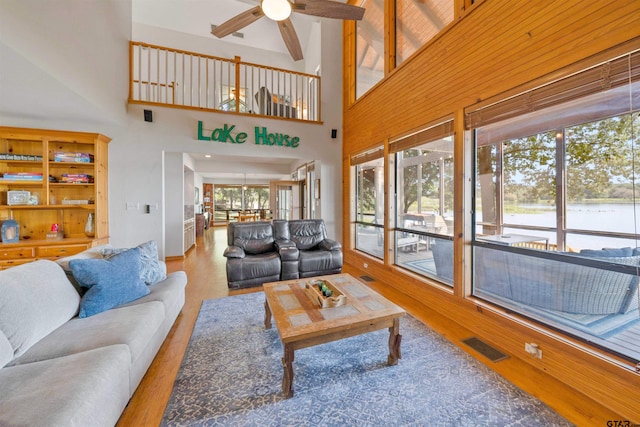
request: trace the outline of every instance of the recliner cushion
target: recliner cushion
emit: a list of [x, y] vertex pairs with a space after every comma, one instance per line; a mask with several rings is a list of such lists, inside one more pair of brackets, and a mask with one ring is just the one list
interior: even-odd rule
[[342, 253], [339, 251], [327, 251], [319, 250], [317, 251], [301, 251], [299, 261], [299, 271], [304, 272], [327, 271], [342, 268]]
[[290, 239], [295, 242], [299, 250], [308, 250], [314, 248], [327, 237], [320, 222], [312, 221], [298, 221], [289, 223]]
[[249, 224], [235, 224], [233, 231], [233, 246], [237, 246], [243, 249], [248, 254], [259, 254], [272, 251], [275, 251], [274, 242], [273, 230], [270, 223], [257, 223]]
[[229, 258], [227, 262], [227, 274], [229, 282], [236, 282], [251, 279], [271, 276], [276, 275], [280, 275], [281, 267], [280, 259], [278, 254], [274, 252], [265, 254], [250, 256], [241, 259], [235, 258]]

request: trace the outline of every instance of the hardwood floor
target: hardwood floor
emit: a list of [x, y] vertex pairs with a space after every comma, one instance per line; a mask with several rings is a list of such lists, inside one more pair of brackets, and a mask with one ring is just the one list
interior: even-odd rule
[[[203, 300], [223, 297], [248, 291], [237, 291], [230, 293], [226, 282], [225, 259], [222, 255], [226, 246], [226, 227], [217, 227], [205, 231], [204, 236], [197, 239], [197, 244], [182, 261], [167, 261], [167, 268], [169, 272], [182, 270], [186, 271], [188, 278], [185, 304], [171, 331], [121, 417], [117, 425], [121, 427], [137, 426], [159, 426], [165, 407], [170, 397], [174, 381], [179, 369]], [[259, 290], [255, 289], [248, 292]]]
[[[197, 239], [197, 246], [188, 253], [184, 260], [167, 262], [168, 271], [184, 270], [187, 274], [186, 301], [181, 313], [149, 369], [129, 403], [118, 423], [118, 427], [141, 426], [158, 426], [161, 422], [165, 407], [171, 395], [174, 380], [178, 372], [203, 300], [223, 297], [235, 294], [259, 291], [261, 288], [229, 292], [226, 282], [225, 259], [222, 254], [226, 246], [226, 227], [216, 227], [205, 231], [204, 236]], [[577, 425], [592, 425], [594, 419], [611, 419], [616, 415], [604, 410], [592, 400], [540, 371], [531, 368], [527, 363], [513, 356], [499, 363], [493, 363], [461, 344], [461, 340], [469, 337], [473, 334], [413, 298], [378, 280], [374, 280], [366, 284], [402, 307], [409, 313], [432, 328], [477, 359], [510, 380], [514, 384], [536, 396]], [[367, 273], [346, 264], [342, 270], [355, 276], [361, 276]]]

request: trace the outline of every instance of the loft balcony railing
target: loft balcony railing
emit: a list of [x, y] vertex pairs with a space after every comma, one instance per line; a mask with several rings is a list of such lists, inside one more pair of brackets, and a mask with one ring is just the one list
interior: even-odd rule
[[243, 62], [238, 56], [232, 60], [137, 42], [130, 42], [130, 76], [129, 103], [148, 104], [182, 108], [256, 115], [313, 122], [321, 122], [320, 99], [320, 77], [307, 74]]

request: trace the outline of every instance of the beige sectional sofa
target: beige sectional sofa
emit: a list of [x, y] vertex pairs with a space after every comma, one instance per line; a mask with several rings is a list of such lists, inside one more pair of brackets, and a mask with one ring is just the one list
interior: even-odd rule
[[[68, 260], [58, 263], [46, 259], [0, 271], [0, 426], [113, 426], [118, 420], [180, 312], [183, 305], [187, 280], [185, 272], [176, 272], [157, 282], [148, 286], [148, 295], [84, 318], [78, 316], [82, 298], [63, 269], [69, 265]], [[101, 252], [96, 249], [73, 257], [77, 259], [102, 258]]]

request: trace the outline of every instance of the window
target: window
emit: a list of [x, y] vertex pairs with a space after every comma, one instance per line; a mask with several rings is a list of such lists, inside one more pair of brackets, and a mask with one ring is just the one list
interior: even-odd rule
[[[453, 218], [453, 122], [449, 120], [390, 143], [390, 152], [395, 153], [396, 159], [396, 177], [395, 186], [396, 192], [395, 263], [416, 273], [436, 278], [449, 285], [453, 285], [453, 250], [452, 246]], [[436, 264], [434, 260], [435, 256], [441, 256], [441, 263]]]
[[448, 24], [453, 21], [454, 13], [454, 0], [396, 0], [396, 66], [403, 62], [419, 48], [443, 29]]
[[[236, 111], [236, 97], [235, 88], [227, 85], [223, 85], [220, 94], [219, 109], [225, 111]], [[246, 88], [240, 88], [239, 112], [248, 112], [246, 101]]]
[[640, 344], [630, 335], [640, 320], [638, 284], [640, 257], [640, 207], [638, 181], [640, 170], [640, 52], [636, 52], [480, 109], [468, 111], [466, 126], [474, 130], [476, 149], [476, 178], [473, 293], [477, 296], [589, 342], [618, 355], [637, 362], [640, 358]]
[[383, 149], [380, 147], [351, 158], [351, 164], [354, 169], [355, 177], [356, 219], [355, 223], [356, 249], [357, 249], [379, 258], [384, 259], [384, 170]]
[[258, 218], [265, 219], [268, 215], [270, 190], [268, 186], [260, 185], [220, 184], [214, 185], [214, 220], [223, 222], [237, 219], [238, 212], [245, 210], [253, 211], [258, 214]]
[[366, 9], [363, 19], [356, 23], [356, 56], [355, 60], [356, 68], [356, 99], [360, 97], [384, 77], [385, 62], [384, 35], [384, 0], [365, 0], [362, 6]]
[[244, 204], [243, 209], [248, 210], [260, 210], [269, 209], [269, 199], [270, 191], [268, 185], [258, 186], [254, 185], [244, 187]]

